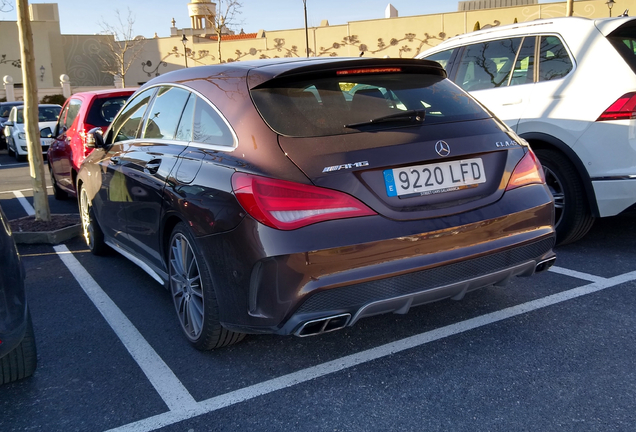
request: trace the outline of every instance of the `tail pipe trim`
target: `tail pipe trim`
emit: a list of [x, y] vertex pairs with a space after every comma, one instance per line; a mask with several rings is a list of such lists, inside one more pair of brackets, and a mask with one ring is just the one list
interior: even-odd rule
[[535, 268], [535, 273], [539, 273], [548, 270], [554, 264], [556, 260], [555, 256], [546, 259], [539, 262], [538, 262]]
[[342, 329], [347, 326], [351, 319], [351, 314], [347, 313], [309, 321], [302, 324], [293, 334], [300, 337], [305, 337], [318, 335]]

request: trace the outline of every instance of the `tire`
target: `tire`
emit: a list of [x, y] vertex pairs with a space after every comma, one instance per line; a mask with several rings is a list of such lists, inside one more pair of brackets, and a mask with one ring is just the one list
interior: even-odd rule
[[69, 197], [69, 195], [59, 187], [56, 180], [51, 168], [49, 165], [49, 170], [51, 182], [54, 194], [54, 198], [57, 200], [67, 200]]
[[10, 138], [7, 137], [6, 139], [7, 145], [8, 155], [11, 156], [15, 156], [15, 153], [13, 149], [12, 150], [11, 142]]
[[537, 149], [535, 152], [543, 167], [547, 184], [555, 200], [555, 228], [557, 236], [556, 245], [563, 245], [577, 241], [586, 235], [593, 225], [594, 221], [583, 185], [572, 163], [561, 153], [547, 149]]
[[16, 149], [14, 153], [15, 158], [17, 162], [24, 162], [26, 159], [26, 157], [19, 154], [16, 147]]
[[82, 229], [82, 234], [91, 253], [95, 255], [103, 255], [107, 253], [108, 247], [105, 242], [103, 233], [94, 217], [90, 199], [88, 198], [88, 194], [85, 188], [81, 185], [79, 195], [79, 206]]
[[178, 223], [174, 229], [170, 238], [168, 257], [169, 279], [170, 290], [181, 327], [186, 337], [193, 346], [200, 350], [208, 350], [234, 344], [242, 340], [246, 334], [231, 331], [222, 327], [219, 320], [219, 311], [211, 275], [205, 260], [200, 253], [189, 229], [184, 223]]
[[17, 347], [0, 359], [0, 385], [5, 384], [31, 376], [35, 371], [37, 363], [37, 351], [33, 327], [30, 313], [27, 312], [27, 327], [25, 335], [23, 339]]

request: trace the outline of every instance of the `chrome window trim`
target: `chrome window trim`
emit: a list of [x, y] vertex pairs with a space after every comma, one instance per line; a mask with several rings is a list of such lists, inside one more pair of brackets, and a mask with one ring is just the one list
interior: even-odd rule
[[172, 145], [181, 146], [185, 148], [193, 147], [207, 150], [227, 152], [228, 153], [235, 151], [236, 147], [223, 146], [197, 142], [193, 141], [185, 141], [173, 140], [159, 139], [155, 138], [151, 139], [136, 138], [131, 140], [121, 141], [116, 142], [119, 144], [133, 145], [136, 144], [144, 143], [162, 145]]

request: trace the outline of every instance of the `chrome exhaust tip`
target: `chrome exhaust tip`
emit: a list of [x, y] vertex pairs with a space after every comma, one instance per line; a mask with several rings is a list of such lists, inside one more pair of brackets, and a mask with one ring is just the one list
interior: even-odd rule
[[347, 313], [309, 321], [302, 324], [294, 333], [295, 336], [301, 337], [305, 337], [318, 335], [342, 329], [347, 326], [351, 318], [351, 314]]
[[555, 263], [556, 259], [556, 257], [552, 257], [538, 262], [535, 268], [535, 273], [538, 273], [546, 271]]

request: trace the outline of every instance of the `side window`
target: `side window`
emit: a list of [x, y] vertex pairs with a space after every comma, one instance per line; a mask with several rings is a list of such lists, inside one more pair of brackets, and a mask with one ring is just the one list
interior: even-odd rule
[[157, 88], [153, 88], [146, 90], [136, 96], [130, 102], [113, 122], [112, 130], [114, 138], [113, 142], [117, 142], [136, 138], [139, 127], [143, 119], [144, 114], [152, 96], [155, 92]]
[[522, 38], [513, 38], [509, 39], [495, 40], [466, 46], [459, 64], [456, 80], [458, 85], [467, 91], [472, 91], [507, 86], [509, 81], [510, 75]]
[[212, 106], [202, 99], [197, 96], [194, 111], [193, 134], [193, 141], [201, 143], [224, 146], [234, 146], [234, 138], [231, 131], [218, 112]]
[[525, 37], [517, 58], [510, 85], [520, 85], [534, 82], [534, 66], [535, 60], [534, 60], [536, 36], [531, 36], [529, 37]]
[[64, 120], [68, 112], [70, 105], [70, 100], [68, 100], [63, 107], [61, 112], [58, 118], [57, 125], [56, 123], [55, 135], [57, 136], [64, 132]]
[[542, 36], [540, 45], [539, 72], [538, 81], [545, 81], [562, 78], [572, 70], [572, 62], [565, 47], [559, 38], [555, 36]]
[[78, 115], [80, 110], [81, 105], [81, 101], [77, 99], [71, 99], [67, 107], [67, 112], [65, 117], [64, 126], [69, 129]]
[[433, 54], [432, 55], [425, 58], [427, 60], [437, 61], [444, 68], [448, 71], [447, 66], [450, 59], [455, 49], [452, 49], [448, 50]]
[[192, 141], [194, 109], [195, 104], [197, 97], [191, 94], [189, 98], [180, 120], [175, 139], [181, 141]]
[[144, 127], [143, 137], [153, 139], [163, 139], [174, 140], [178, 124], [190, 93], [184, 89], [166, 86], [160, 88], [154, 100]]

